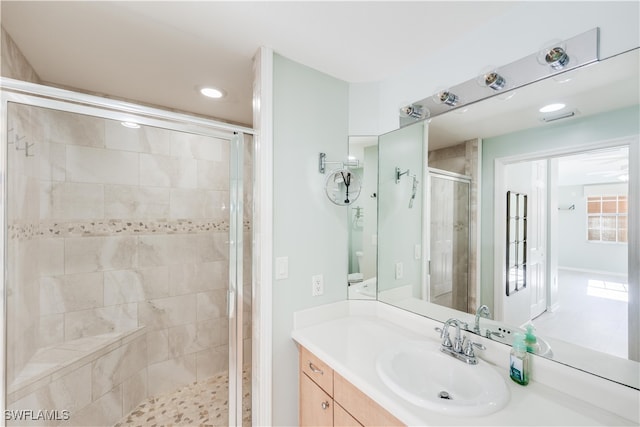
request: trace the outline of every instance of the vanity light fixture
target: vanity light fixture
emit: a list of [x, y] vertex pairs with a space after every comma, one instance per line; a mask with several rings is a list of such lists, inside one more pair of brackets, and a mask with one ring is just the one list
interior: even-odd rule
[[217, 99], [223, 98], [225, 96], [225, 92], [219, 89], [212, 87], [203, 87], [199, 89], [199, 90], [201, 94], [207, 97]]
[[133, 129], [137, 129], [140, 128], [140, 125], [134, 122], [126, 121], [122, 122], [121, 121], [121, 125], [125, 127]]
[[420, 120], [428, 118], [430, 114], [428, 109], [425, 109], [422, 105], [416, 104], [412, 104], [405, 106], [401, 107], [399, 111], [400, 117], [410, 117], [415, 119]]
[[505, 78], [496, 72], [492, 71], [484, 75], [484, 85], [496, 91], [498, 91], [504, 88], [506, 84]]
[[564, 108], [565, 108], [566, 105], [562, 103], [554, 103], [543, 106], [539, 110], [539, 112], [544, 113], [548, 113], [558, 111]]
[[441, 104], [445, 104], [451, 106], [456, 106], [460, 100], [458, 96], [451, 92], [447, 90], [443, 90], [434, 95], [434, 100]]
[[555, 46], [548, 50], [547, 51], [544, 57], [545, 62], [552, 68], [555, 70], [560, 70], [564, 68], [569, 62], [569, 57], [564, 48], [560, 46]]

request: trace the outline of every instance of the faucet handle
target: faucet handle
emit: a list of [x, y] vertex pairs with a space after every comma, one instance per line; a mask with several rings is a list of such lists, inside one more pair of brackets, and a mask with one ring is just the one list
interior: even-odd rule
[[486, 348], [485, 346], [479, 343], [473, 342], [470, 338], [465, 336], [464, 340], [463, 351], [464, 354], [469, 357], [473, 357], [475, 356], [474, 351], [474, 346], [481, 350], [485, 350]]
[[442, 338], [442, 346], [447, 347], [452, 347], [452, 342], [449, 335], [447, 328], [445, 328], [435, 327], [434, 329], [438, 332], [440, 333], [440, 338]]
[[493, 336], [495, 336], [499, 338], [504, 338], [504, 334], [503, 334], [500, 332], [498, 332], [492, 331], [487, 328], [485, 332], [485, 336], [488, 338], [494, 339], [493, 338]]

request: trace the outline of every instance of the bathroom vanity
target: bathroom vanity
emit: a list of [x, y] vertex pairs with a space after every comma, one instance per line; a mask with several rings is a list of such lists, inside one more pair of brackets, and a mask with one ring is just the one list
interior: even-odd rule
[[[435, 409], [431, 406], [413, 403], [387, 385], [380, 375], [380, 355], [411, 342], [424, 342], [438, 354], [439, 334], [433, 328], [443, 326], [439, 322], [411, 314], [377, 301], [345, 301], [296, 312], [292, 337], [300, 350], [300, 425], [421, 425], [578, 425], [638, 425], [640, 394], [637, 390], [540, 358], [534, 358], [532, 380], [526, 388], [509, 380], [508, 365], [508, 347], [485, 338], [481, 342], [487, 349], [477, 351], [478, 366], [494, 371], [503, 378], [509, 400], [504, 405], [491, 408], [486, 415], [470, 415], [453, 400]], [[452, 362], [429, 358], [430, 365], [442, 363], [443, 370], [458, 371], [454, 363], [459, 363], [459, 370], [470, 369], [466, 363], [450, 358]]]
[[379, 426], [402, 425], [400, 421], [336, 372], [329, 366], [305, 348], [300, 345], [300, 419], [300, 425], [349, 426], [375, 425]]

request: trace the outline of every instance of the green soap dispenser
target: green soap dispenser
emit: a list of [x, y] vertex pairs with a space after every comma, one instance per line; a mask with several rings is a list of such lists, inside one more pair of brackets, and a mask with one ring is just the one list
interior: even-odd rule
[[535, 354], [539, 353], [540, 345], [537, 341], [534, 331], [535, 331], [534, 325], [530, 323], [525, 326], [526, 330], [525, 338], [524, 338], [526, 346], [527, 352]]
[[527, 347], [525, 341], [525, 336], [519, 333], [515, 333], [513, 345], [510, 355], [510, 376], [513, 381], [521, 385], [527, 385], [529, 381], [529, 355], [527, 351]]

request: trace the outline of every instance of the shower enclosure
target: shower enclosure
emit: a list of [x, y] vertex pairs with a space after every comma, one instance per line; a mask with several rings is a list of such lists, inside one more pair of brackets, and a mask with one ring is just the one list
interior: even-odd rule
[[428, 179], [428, 190], [430, 194], [429, 225], [429, 262], [428, 287], [425, 295], [429, 295], [429, 301], [434, 303], [466, 312], [468, 305], [470, 234], [470, 178], [465, 176], [446, 171], [429, 168]]
[[1, 126], [2, 144], [2, 248], [3, 294], [3, 406], [7, 425], [90, 425], [165, 424], [250, 425], [250, 324], [251, 260], [251, 130], [199, 118], [16, 81], [3, 78]]

